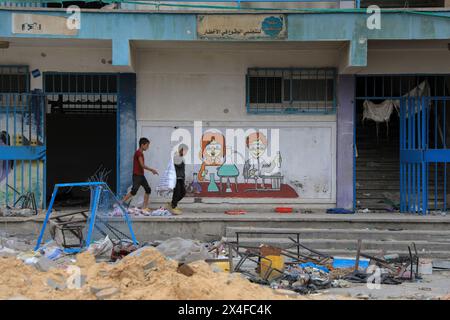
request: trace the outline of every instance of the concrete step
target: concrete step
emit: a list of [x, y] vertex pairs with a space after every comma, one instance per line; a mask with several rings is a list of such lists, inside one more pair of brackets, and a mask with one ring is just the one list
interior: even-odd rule
[[[356, 251], [357, 247], [357, 240], [349, 240], [345, 239], [341, 240], [315, 238], [313, 239], [301, 239], [300, 243], [309, 248], [324, 252], [327, 250], [334, 249]], [[396, 251], [406, 251], [408, 246], [413, 241], [394, 240], [390, 241], [368, 240], [363, 240], [363, 246], [365, 250], [381, 250], [398, 252]], [[292, 246], [293, 242], [287, 238], [255, 238], [239, 237], [239, 243], [242, 245], [256, 247], [262, 244], [270, 245], [278, 247], [285, 248]], [[429, 241], [417, 240], [419, 241], [414, 241], [418, 251], [426, 250], [427, 251], [448, 251], [450, 257], [450, 240], [445, 242]], [[225, 241], [236, 241], [236, 237], [225, 237]]]
[[[353, 240], [361, 238], [367, 240], [389, 241], [393, 240], [414, 241], [422, 240], [425, 241], [450, 241], [450, 230], [399, 230], [394, 228], [389, 230], [365, 229], [308, 229], [302, 228], [298, 229], [290, 228], [265, 228], [227, 227], [225, 235], [228, 237], [235, 237], [237, 232], [272, 232], [275, 230], [278, 232], [285, 232], [300, 233], [300, 239], [328, 239]], [[266, 238], [275, 238], [286, 237], [285, 235], [273, 234], [262, 234]], [[240, 236], [247, 238], [256, 238], [260, 236], [256, 234], [243, 234]], [[294, 238], [297, 236], [292, 235], [288, 235]]]

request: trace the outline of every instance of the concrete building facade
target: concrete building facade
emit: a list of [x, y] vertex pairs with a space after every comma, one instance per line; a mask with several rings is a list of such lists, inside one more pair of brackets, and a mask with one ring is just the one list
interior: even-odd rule
[[[72, 181], [81, 162], [89, 161], [91, 151], [98, 167], [105, 156], [113, 160], [107, 169], [113, 172], [113, 187], [119, 196], [125, 194], [131, 183], [132, 156], [139, 137], [146, 136], [153, 142], [146, 156], [146, 163], [163, 174], [175, 147], [182, 142], [190, 147], [186, 170], [189, 193], [184, 203], [227, 204], [237, 207], [248, 205], [286, 205], [308, 208], [342, 208], [353, 210], [357, 207], [356, 136], [359, 116], [357, 97], [370, 101], [370, 96], [358, 93], [358, 78], [375, 85], [374, 77], [412, 77], [429, 76], [444, 82], [442, 86], [450, 85], [450, 8], [405, 9], [381, 13], [381, 29], [371, 29], [366, 26], [371, 15], [364, 10], [339, 9], [321, 12], [269, 11], [210, 12], [198, 11], [151, 11], [126, 8], [111, 10], [81, 10], [80, 29], [72, 30], [62, 23], [72, 16], [63, 9], [41, 8], [17, 8], [4, 6], [0, 11], [0, 66], [26, 66], [29, 72], [27, 91], [46, 96], [46, 116], [56, 112], [48, 101], [81, 99], [79, 105], [88, 106], [114, 95], [114, 121], [102, 124], [99, 115], [87, 121], [77, 114], [69, 122], [81, 121], [77, 132], [59, 131], [70, 141], [84, 141], [66, 149], [54, 150], [56, 128], [46, 130], [46, 159], [29, 157], [25, 160], [43, 162], [37, 168], [37, 175], [20, 173], [35, 186], [41, 184], [43, 203], [52, 187], [46, 187], [46, 160], [54, 167], [63, 166], [56, 154], [67, 152], [73, 160], [66, 169], [74, 174], [60, 177]], [[1, 148], [3, 161], [20, 161], [17, 151], [31, 147], [23, 144], [14, 146], [5, 144]], [[82, 75], [98, 75], [99, 88], [86, 91], [78, 89], [87, 78]], [[156, 194], [159, 178], [148, 175], [155, 201], [164, 202], [164, 197]], [[115, 75], [115, 88], [105, 84], [105, 93], [101, 75]], [[373, 102], [394, 97], [384, 93], [372, 95]], [[77, 173], [81, 180], [88, 179], [93, 167]], [[89, 121], [95, 122], [102, 131], [89, 131]], [[10, 179], [19, 166], [4, 172]], [[113, 143], [107, 142], [106, 132], [113, 133]], [[61, 81], [60, 89], [49, 81]], [[10, 118], [4, 113], [3, 127]], [[449, 97], [448, 89], [438, 96]], [[395, 87], [383, 82], [383, 89]], [[32, 188], [26, 182], [18, 185]], [[55, 177], [52, 182], [64, 182]], [[8, 189], [3, 178], [3, 190]], [[91, 138], [97, 145], [86, 142]]]

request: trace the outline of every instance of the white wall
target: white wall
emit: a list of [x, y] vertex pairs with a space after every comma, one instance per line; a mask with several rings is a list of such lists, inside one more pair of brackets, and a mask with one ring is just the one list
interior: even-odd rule
[[[7, 49], [0, 49], [0, 65], [28, 65], [30, 70], [39, 69], [42, 73], [46, 71], [65, 72], [117, 72], [115, 67], [108, 63], [112, 58], [111, 48], [79, 47], [37, 46], [16, 46], [13, 44]], [[31, 89], [42, 89], [42, 76], [37, 78], [31, 77], [30, 83]], [[103, 58], [106, 63], [101, 63]]]
[[[138, 107], [137, 114], [138, 120], [210, 120], [233, 121], [263, 121], [267, 119], [281, 121], [335, 121], [335, 116], [321, 117], [289, 116], [263, 116], [247, 115], [245, 107], [245, 77], [248, 67], [334, 67], [338, 65], [338, 49], [320, 50], [274, 50], [278, 46], [274, 44], [272, 49], [250, 50], [243, 49], [238, 46], [224, 49], [139, 49], [137, 55], [137, 101]], [[229, 113], [224, 113], [224, 109], [228, 109]]]
[[441, 74], [450, 74], [450, 51], [446, 48], [434, 48], [430, 46], [429, 48], [403, 49], [398, 48], [390, 49], [373, 49], [368, 51], [368, 66], [362, 69], [360, 73], [375, 74], [395, 74], [418, 73]]
[[[166, 168], [171, 152], [171, 147], [177, 144], [171, 141], [171, 134], [175, 128], [184, 128], [192, 133], [193, 121], [203, 121], [203, 129], [215, 128], [223, 132], [228, 128], [256, 129], [273, 128], [280, 129], [280, 150], [283, 158], [282, 171], [286, 183], [297, 192], [298, 198], [238, 198], [232, 197], [224, 199], [203, 197], [202, 202], [251, 203], [262, 203], [333, 204], [336, 200], [336, 119], [335, 115], [297, 115], [283, 116], [247, 114], [245, 106], [245, 77], [248, 67], [333, 67], [337, 65], [338, 57], [338, 49], [318, 50], [274, 50], [275, 44], [272, 49], [244, 49], [238, 46], [219, 49], [168, 48], [138, 49], [137, 56], [137, 98], [138, 136], [148, 136], [153, 142], [150, 150], [146, 155], [146, 162], [161, 172]], [[199, 171], [199, 164], [186, 166], [187, 181], [192, 181], [192, 173]], [[149, 174], [148, 178], [154, 191], [159, 179]], [[196, 137], [190, 145], [199, 144], [200, 137]], [[244, 182], [241, 175], [238, 182]], [[242, 166], [238, 167], [242, 174]]]

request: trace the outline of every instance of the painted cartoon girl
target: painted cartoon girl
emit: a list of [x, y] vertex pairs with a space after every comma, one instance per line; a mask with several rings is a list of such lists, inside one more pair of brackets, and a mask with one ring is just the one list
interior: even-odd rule
[[205, 132], [202, 137], [201, 144], [201, 150], [200, 159], [202, 160], [202, 164], [200, 169], [198, 173], [198, 181], [204, 181], [208, 173], [207, 167], [210, 166], [218, 167], [222, 165], [224, 161], [225, 153], [225, 139], [223, 135], [219, 132]]

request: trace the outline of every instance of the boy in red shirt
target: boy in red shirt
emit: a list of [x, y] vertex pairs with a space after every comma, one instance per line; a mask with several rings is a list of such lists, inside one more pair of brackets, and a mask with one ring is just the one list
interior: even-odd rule
[[144, 156], [143, 152], [149, 149], [150, 141], [146, 138], [141, 138], [139, 141], [139, 149], [135, 152], [133, 160], [133, 174], [132, 179], [133, 183], [131, 191], [124, 197], [122, 201], [126, 202], [134, 196], [135, 196], [140, 186], [142, 186], [145, 190], [143, 209], [148, 209], [149, 196], [151, 192], [151, 189], [144, 175], [144, 170], [147, 170], [151, 172], [155, 175], [158, 175], [158, 173], [155, 169], [145, 166]]

